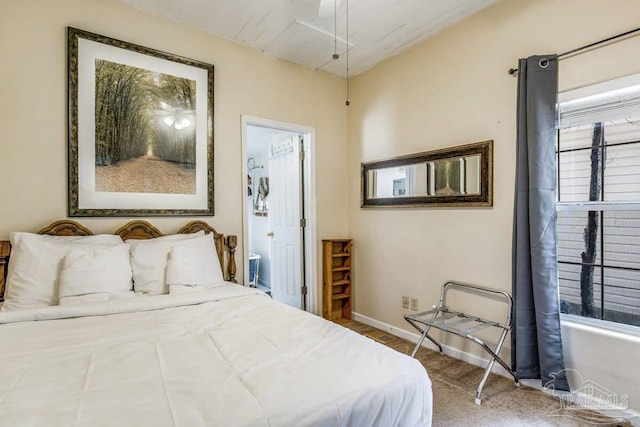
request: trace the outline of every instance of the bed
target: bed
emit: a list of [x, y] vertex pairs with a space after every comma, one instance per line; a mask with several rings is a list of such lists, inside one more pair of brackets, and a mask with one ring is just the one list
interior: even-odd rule
[[[317, 426], [425, 426], [431, 423], [431, 384], [426, 372], [419, 362], [338, 325], [274, 301], [258, 290], [234, 284], [235, 262], [229, 244], [235, 250], [236, 237], [219, 234], [204, 222], [197, 221], [184, 226], [180, 233], [208, 232], [214, 239], [219, 264], [226, 280], [198, 291], [136, 296], [126, 298], [0, 311], [0, 426]], [[143, 221], [133, 221], [115, 232], [126, 241], [132, 238], [153, 239], [164, 237], [158, 229]], [[91, 231], [72, 221], [61, 221], [40, 231], [43, 235], [92, 235]], [[0, 244], [0, 279], [5, 277], [6, 262], [9, 258], [9, 244], [4, 242]]]

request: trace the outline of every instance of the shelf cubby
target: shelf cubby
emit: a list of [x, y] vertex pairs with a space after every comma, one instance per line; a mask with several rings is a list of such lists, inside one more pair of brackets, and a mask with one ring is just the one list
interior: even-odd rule
[[351, 275], [351, 255], [352, 243], [351, 239], [328, 239], [323, 241], [323, 317], [337, 322], [351, 320], [351, 300], [352, 296], [351, 289], [352, 284]]

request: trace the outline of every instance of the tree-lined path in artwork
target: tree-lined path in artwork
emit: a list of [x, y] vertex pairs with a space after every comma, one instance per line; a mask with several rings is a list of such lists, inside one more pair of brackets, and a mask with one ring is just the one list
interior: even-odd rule
[[119, 162], [115, 165], [99, 167], [96, 168], [96, 191], [101, 192], [107, 191], [112, 192], [155, 193], [178, 194], [196, 194], [196, 178], [195, 169], [186, 169], [177, 165], [154, 156], [143, 156], [136, 158]]
[[160, 193], [175, 194], [195, 194], [196, 176], [196, 81], [104, 60], [96, 60], [95, 105], [95, 191], [102, 192]]

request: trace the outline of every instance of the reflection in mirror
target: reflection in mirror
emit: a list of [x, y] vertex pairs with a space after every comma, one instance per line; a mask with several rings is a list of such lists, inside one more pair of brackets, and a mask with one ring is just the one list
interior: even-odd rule
[[397, 167], [383, 168], [369, 171], [369, 198], [402, 197], [412, 196], [426, 190], [426, 172], [427, 168], [426, 164], [416, 164]]
[[410, 155], [366, 163], [362, 164], [362, 206], [425, 206], [429, 205], [492, 206], [492, 140], [478, 143]]
[[476, 155], [445, 159], [416, 164], [410, 164], [404, 166], [368, 170], [368, 198], [406, 197], [417, 196], [455, 196], [480, 194], [480, 154]]

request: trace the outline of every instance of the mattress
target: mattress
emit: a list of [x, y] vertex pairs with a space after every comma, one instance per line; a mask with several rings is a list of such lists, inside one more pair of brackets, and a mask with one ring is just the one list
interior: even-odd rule
[[0, 313], [0, 426], [386, 426], [425, 426], [431, 423], [431, 383], [423, 366], [415, 360], [342, 327], [274, 301], [258, 291], [229, 283], [198, 295], [164, 295], [66, 307], [56, 306], [40, 309]]

